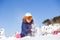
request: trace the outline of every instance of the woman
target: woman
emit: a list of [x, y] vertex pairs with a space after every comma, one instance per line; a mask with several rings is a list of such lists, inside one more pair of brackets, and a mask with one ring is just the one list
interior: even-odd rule
[[26, 35], [31, 35], [32, 30], [31, 32], [31, 30], [33, 22], [32, 15], [30, 13], [26, 13], [26, 14], [23, 19], [22, 26], [21, 37], [28, 36]]

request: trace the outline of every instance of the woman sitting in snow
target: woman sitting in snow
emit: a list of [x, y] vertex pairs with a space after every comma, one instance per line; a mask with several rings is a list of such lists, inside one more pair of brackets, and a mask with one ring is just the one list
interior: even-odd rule
[[31, 34], [32, 30], [31, 32], [33, 22], [32, 15], [30, 13], [26, 13], [23, 19], [22, 26], [21, 37], [22, 37], [29, 35], [33, 35]]

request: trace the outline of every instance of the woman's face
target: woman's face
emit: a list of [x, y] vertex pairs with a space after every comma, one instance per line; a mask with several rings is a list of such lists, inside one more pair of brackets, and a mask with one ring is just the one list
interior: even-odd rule
[[32, 18], [33, 17], [29, 16], [27, 18], [26, 16], [26, 20], [29, 24], [31, 22]]
[[32, 21], [30, 20], [25, 20], [29, 23]]

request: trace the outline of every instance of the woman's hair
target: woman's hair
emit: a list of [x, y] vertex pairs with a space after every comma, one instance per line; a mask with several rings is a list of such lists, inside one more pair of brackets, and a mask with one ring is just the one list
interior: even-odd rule
[[25, 23], [26, 22], [26, 18], [24, 17], [22, 21]]
[[[26, 21], [26, 17], [24, 17], [23, 20], [24, 23], [28, 22]], [[33, 23], [33, 19], [32, 19], [30, 23]]]

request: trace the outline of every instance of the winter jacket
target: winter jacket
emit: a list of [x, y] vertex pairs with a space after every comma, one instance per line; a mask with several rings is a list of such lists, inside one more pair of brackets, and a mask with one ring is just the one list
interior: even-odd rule
[[25, 24], [23, 21], [22, 25], [21, 36], [22, 37], [27, 36], [30, 32], [31, 34], [31, 30], [32, 26], [31, 27], [32, 22], [30, 23], [25, 22]]

